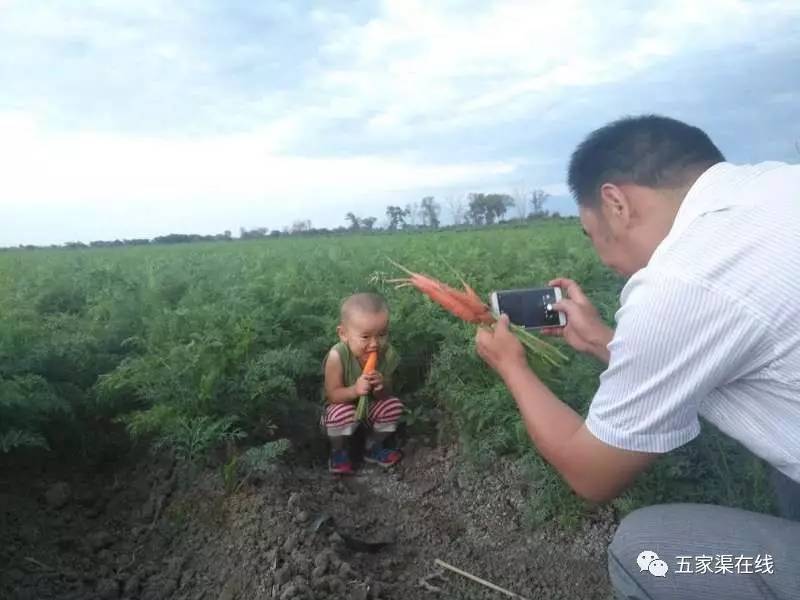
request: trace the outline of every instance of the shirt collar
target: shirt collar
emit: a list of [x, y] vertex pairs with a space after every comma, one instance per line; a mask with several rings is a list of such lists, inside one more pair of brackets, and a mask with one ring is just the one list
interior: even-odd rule
[[662, 242], [657, 246], [647, 264], [650, 264], [661, 254], [674, 244], [697, 218], [709, 212], [725, 209], [732, 205], [729, 194], [720, 193], [723, 186], [729, 184], [732, 172], [736, 169], [736, 165], [726, 162], [719, 162], [703, 172], [690, 188], [681, 203], [669, 232]]

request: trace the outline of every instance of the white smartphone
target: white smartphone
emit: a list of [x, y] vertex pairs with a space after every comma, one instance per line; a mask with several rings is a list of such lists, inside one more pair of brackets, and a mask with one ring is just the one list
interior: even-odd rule
[[513, 324], [521, 326], [527, 329], [539, 329], [549, 327], [559, 327], [567, 324], [566, 314], [552, 309], [552, 305], [562, 299], [562, 290], [556, 286], [544, 288], [504, 290], [492, 292], [490, 301], [492, 309], [497, 313], [505, 313]]

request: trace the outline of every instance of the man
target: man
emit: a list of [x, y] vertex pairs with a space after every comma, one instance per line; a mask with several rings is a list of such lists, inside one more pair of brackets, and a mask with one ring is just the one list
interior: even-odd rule
[[476, 341], [479, 354], [503, 379], [515, 399], [535, 447], [579, 495], [599, 503], [615, 498], [660, 455], [689, 442], [700, 433], [700, 415], [772, 465], [782, 518], [718, 506], [683, 504], [647, 507], [624, 518], [609, 549], [609, 573], [619, 598], [800, 598], [800, 521], [800, 513], [800, 327], [800, 167], [775, 162], [741, 166], [730, 164], [703, 131], [673, 119], [646, 116], [619, 120], [593, 132], [574, 152], [569, 168], [569, 185], [578, 202], [581, 223], [603, 263], [629, 278], [623, 290], [614, 331], [607, 327], [575, 281], [558, 278], [549, 284], [563, 287], [567, 297], [555, 307], [567, 314], [567, 326], [546, 333], [560, 335], [576, 350], [591, 353], [608, 364], [585, 420], [555, 396], [527, 366], [524, 353], [503, 317], [493, 330], [479, 330]]

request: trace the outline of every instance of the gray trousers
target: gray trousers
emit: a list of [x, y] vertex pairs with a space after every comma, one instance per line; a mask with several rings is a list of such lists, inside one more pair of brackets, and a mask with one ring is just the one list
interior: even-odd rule
[[[720, 506], [697, 504], [674, 504], [658, 505], [636, 510], [623, 519], [608, 550], [609, 574], [617, 600], [753, 600], [757, 599], [800, 600], [800, 485], [775, 470], [771, 479], [777, 496], [780, 517]], [[653, 552], [669, 569], [664, 573], [664, 564], [653, 564]]]

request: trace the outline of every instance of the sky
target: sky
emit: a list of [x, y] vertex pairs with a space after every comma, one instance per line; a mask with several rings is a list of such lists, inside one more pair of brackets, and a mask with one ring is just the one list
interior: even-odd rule
[[346, 212], [384, 219], [387, 204], [405, 205], [432, 194], [442, 206], [446, 222], [450, 204], [472, 192], [509, 192], [540, 187], [553, 196], [549, 208], [566, 212], [574, 208], [564, 181], [570, 152], [590, 131], [624, 115], [655, 113], [681, 119], [705, 129], [731, 162], [800, 161], [800, 1], [687, 0], [631, 2], [617, 0], [419, 1], [196, 0], [182, 3], [153, 0], [0, 0], [0, 246], [151, 237], [172, 233], [216, 233], [261, 227], [275, 230], [307, 218], [317, 227], [343, 226]]

